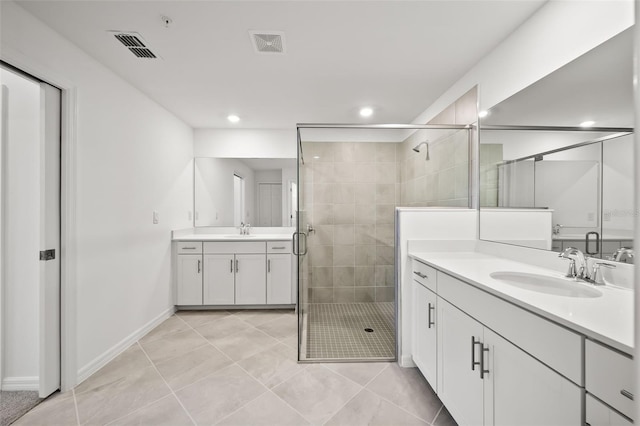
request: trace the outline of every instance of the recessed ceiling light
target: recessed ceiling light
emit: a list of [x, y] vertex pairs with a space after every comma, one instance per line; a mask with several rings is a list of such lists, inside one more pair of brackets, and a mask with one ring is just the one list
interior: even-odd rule
[[482, 118], [486, 117], [489, 113], [489, 112], [485, 110], [478, 112], [478, 117], [481, 118]]
[[581, 123], [580, 122], [580, 127], [592, 127], [595, 123], [595, 121], [587, 120], [589, 121], [585, 121]]
[[320, 156], [313, 156], [313, 159], [320, 159]]
[[227, 117], [228, 120], [233, 123], [236, 123], [240, 121], [240, 117], [232, 114]]
[[368, 117], [372, 115], [373, 113], [373, 109], [370, 107], [364, 107], [360, 109], [360, 115], [363, 117]]

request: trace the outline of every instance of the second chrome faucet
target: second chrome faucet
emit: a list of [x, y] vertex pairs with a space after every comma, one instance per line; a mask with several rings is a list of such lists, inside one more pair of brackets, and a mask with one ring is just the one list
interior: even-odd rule
[[615, 266], [604, 262], [594, 262], [591, 274], [589, 271], [587, 258], [582, 251], [573, 247], [569, 247], [559, 254], [558, 257], [569, 260], [570, 262], [566, 277], [585, 281], [595, 285], [605, 285], [601, 269], [602, 267], [615, 268]]

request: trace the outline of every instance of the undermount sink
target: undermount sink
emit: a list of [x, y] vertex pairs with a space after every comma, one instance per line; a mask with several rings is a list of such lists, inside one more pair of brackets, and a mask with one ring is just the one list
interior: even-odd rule
[[602, 296], [602, 292], [597, 289], [584, 284], [567, 279], [544, 275], [529, 273], [506, 271], [500, 271], [489, 274], [492, 278], [525, 290], [548, 294], [568, 297], [587, 298], [596, 298]]

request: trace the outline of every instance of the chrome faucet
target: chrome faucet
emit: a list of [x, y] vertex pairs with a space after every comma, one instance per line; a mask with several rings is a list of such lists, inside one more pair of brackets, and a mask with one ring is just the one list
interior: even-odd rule
[[558, 257], [570, 260], [569, 268], [566, 274], [567, 278], [582, 279], [589, 280], [590, 278], [584, 253], [578, 249], [573, 247], [569, 247], [559, 254]]
[[630, 248], [623, 247], [618, 249], [609, 257], [609, 260], [613, 260], [615, 261], [622, 262], [624, 256], [624, 261], [627, 263], [633, 263], [634, 253], [634, 249]]
[[556, 236], [560, 234], [560, 231], [563, 226], [564, 225], [558, 224], [557, 224], [552, 227], [552, 234]]
[[250, 224], [246, 224], [243, 222], [241, 222], [240, 229], [240, 235], [249, 235], [251, 226]]

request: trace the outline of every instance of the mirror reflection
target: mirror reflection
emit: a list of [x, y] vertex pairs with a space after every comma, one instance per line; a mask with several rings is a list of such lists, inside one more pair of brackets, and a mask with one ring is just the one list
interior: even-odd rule
[[480, 239], [557, 251], [573, 246], [592, 256], [633, 263], [632, 247], [633, 237], [633, 104], [631, 51], [632, 47], [632, 31], [627, 30], [494, 107], [480, 124]]
[[255, 227], [286, 227], [295, 226], [296, 159], [259, 159], [237, 158], [195, 158], [194, 177], [194, 226], [199, 227], [208, 227], [213, 226], [238, 227], [245, 223]]

